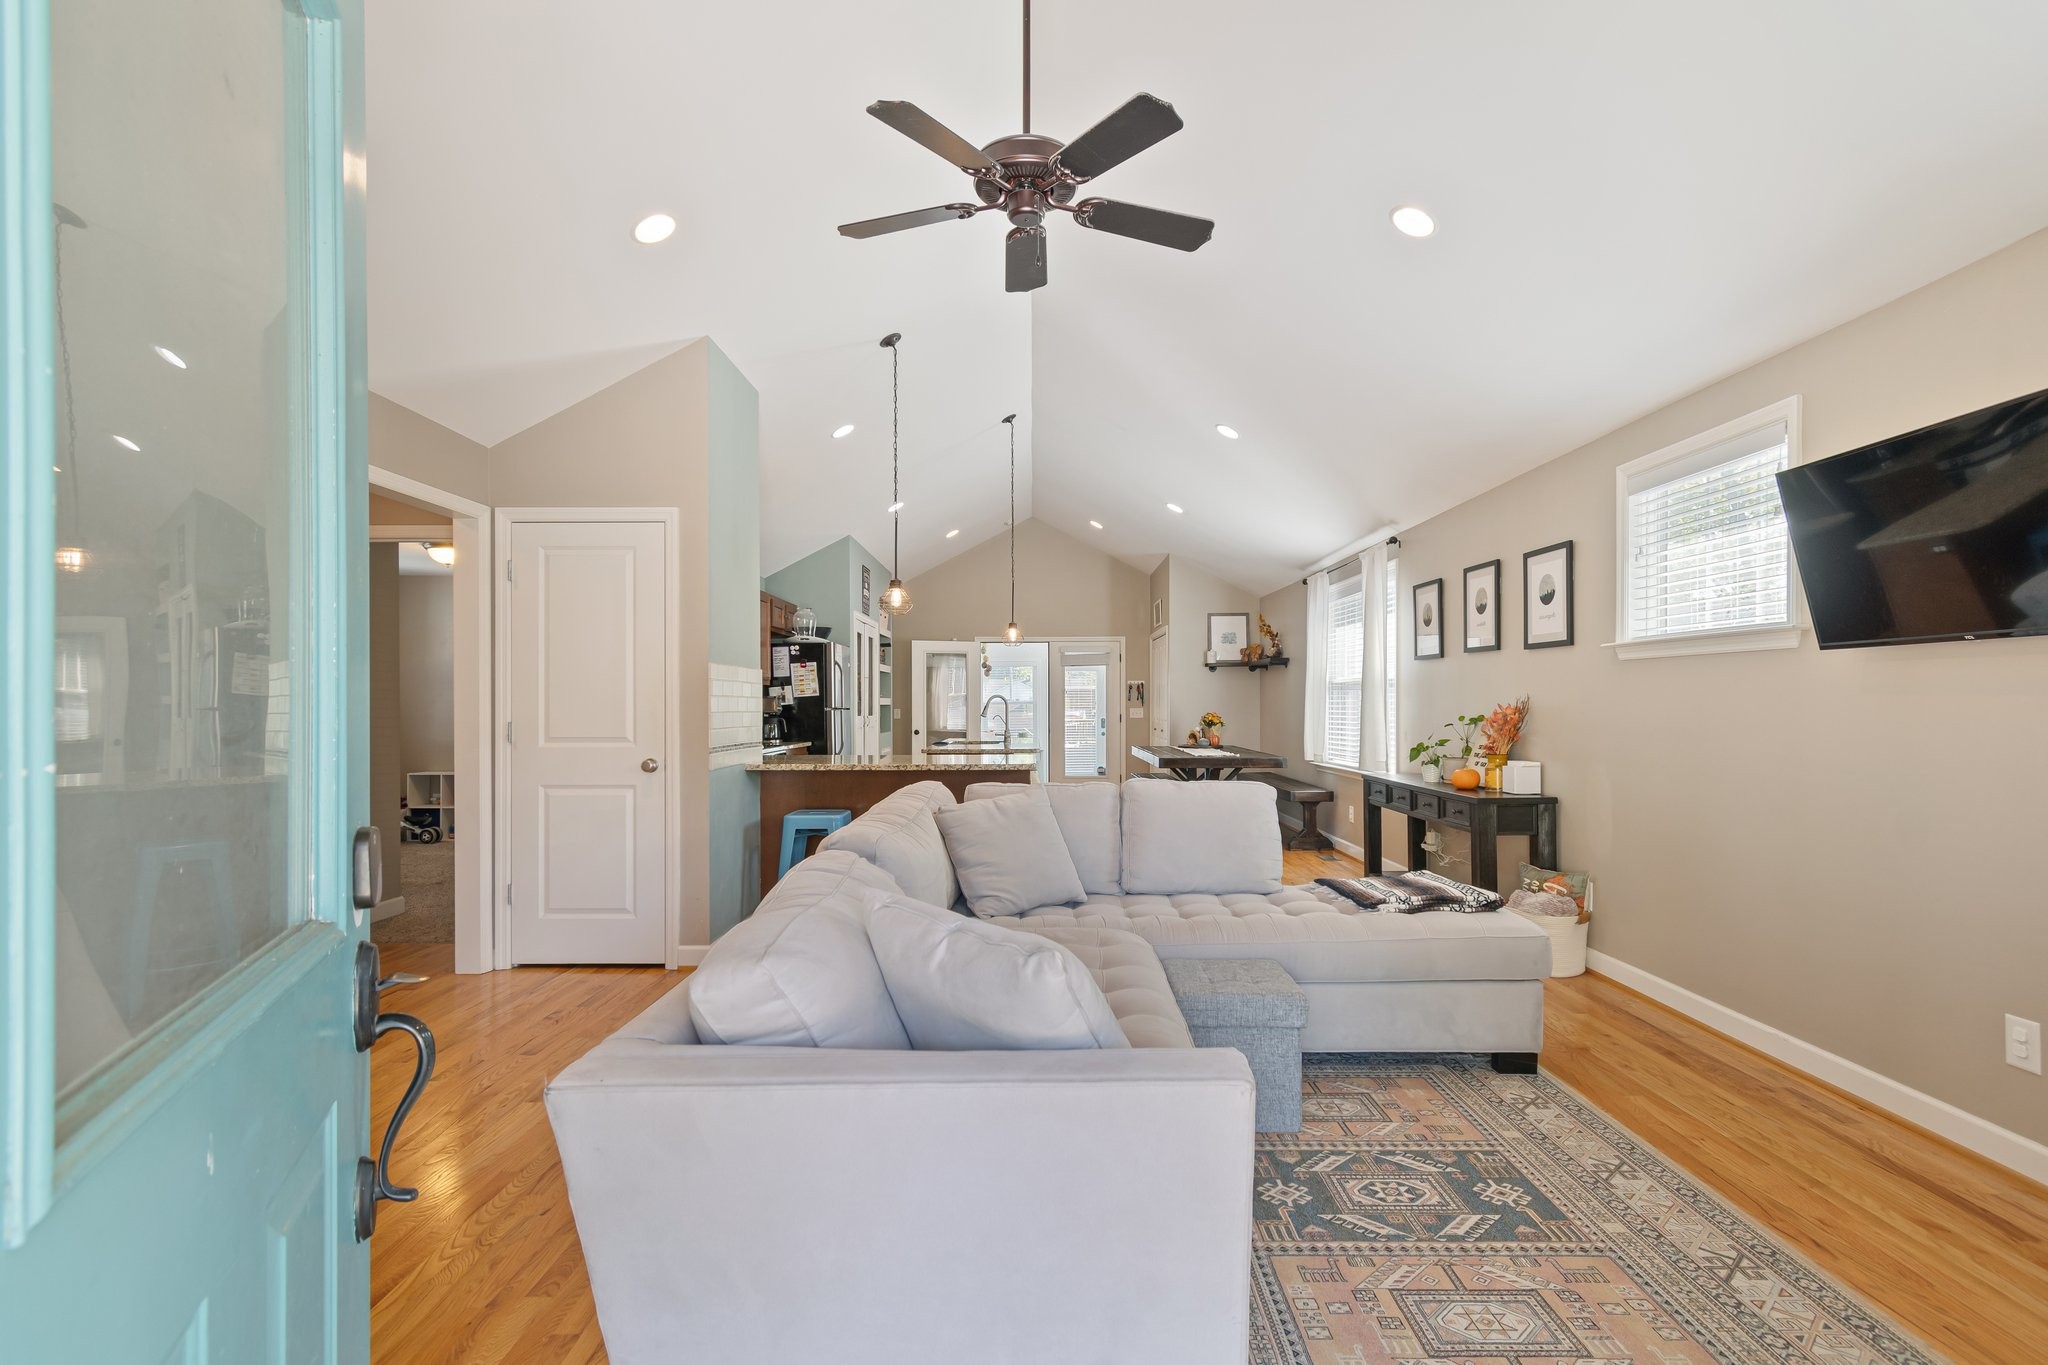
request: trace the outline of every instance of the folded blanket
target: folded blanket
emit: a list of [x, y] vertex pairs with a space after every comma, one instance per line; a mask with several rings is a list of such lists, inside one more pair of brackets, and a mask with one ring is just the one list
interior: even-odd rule
[[1426, 871], [1378, 874], [1357, 878], [1318, 878], [1317, 885], [1327, 888], [1365, 910], [1390, 914], [1442, 909], [1464, 913], [1497, 910], [1505, 903], [1498, 894]]

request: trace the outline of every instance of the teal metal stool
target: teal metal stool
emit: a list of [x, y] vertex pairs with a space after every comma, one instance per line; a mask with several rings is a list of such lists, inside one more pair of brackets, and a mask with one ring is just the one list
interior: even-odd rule
[[847, 809], [801, 809], [789, 813], [783, 819], [778, 878], [787, 874], [791, 867], [807, 855], [809, 838], [815, 835], [824, 835], [850, 824], [853, 815]]

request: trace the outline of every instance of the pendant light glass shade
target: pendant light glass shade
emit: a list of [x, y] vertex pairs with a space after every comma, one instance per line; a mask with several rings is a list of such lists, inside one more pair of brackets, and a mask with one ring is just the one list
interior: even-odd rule
[[892, 397], [892, 490], [891, 501], [892, 529], [892, 553], [891, 578], [880, 599], [883, 611], [892, 617], [905, 616], [914, 609], [911, 596], [900, 578], [900, 510], [902, 506], [900, 487], [900, 412], [899, 351], [900, 333], [891, 333], [882, 339], [880, 344], [891, 351]]
[[1020, 626], [1014, 622], [1010, 622], [1004, 632], [1004, 640], [1010, 644], [1022, 643], [1023, 633]]

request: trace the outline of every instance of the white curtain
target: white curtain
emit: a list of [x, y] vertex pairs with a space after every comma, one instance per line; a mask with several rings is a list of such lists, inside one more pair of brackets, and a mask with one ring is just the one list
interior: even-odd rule
[[1365, 620], [1361, 698], [1359, 765], [1362, 770], [1382, 772], [1392, 771], [1384, 718], [1388, 670], [1393, 662], [1387, 657], [1385, 619], [1389, 551], [1384, 542], [1360, 554], [1358, 564]]
[[1326, 741], [1328, 666], [1327, 640], [1329, 627], [1330, 580], [1327, 570], [1309, 576], [1307, 583], [1307, 623], [1304, 635], [1304, 756], [1311, 762], [1320, 762], [1325, 758]]

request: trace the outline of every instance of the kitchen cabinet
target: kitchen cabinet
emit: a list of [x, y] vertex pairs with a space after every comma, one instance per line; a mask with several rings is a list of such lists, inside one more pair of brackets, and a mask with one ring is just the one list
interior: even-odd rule
[[761, 646], [761, 670], [764, 685], [771, 680], [771, 649], [773, 641], [793, 634], [796, 605], [770, 593], [762, 592], [760, 596], [761, 622], [760, 630]]

